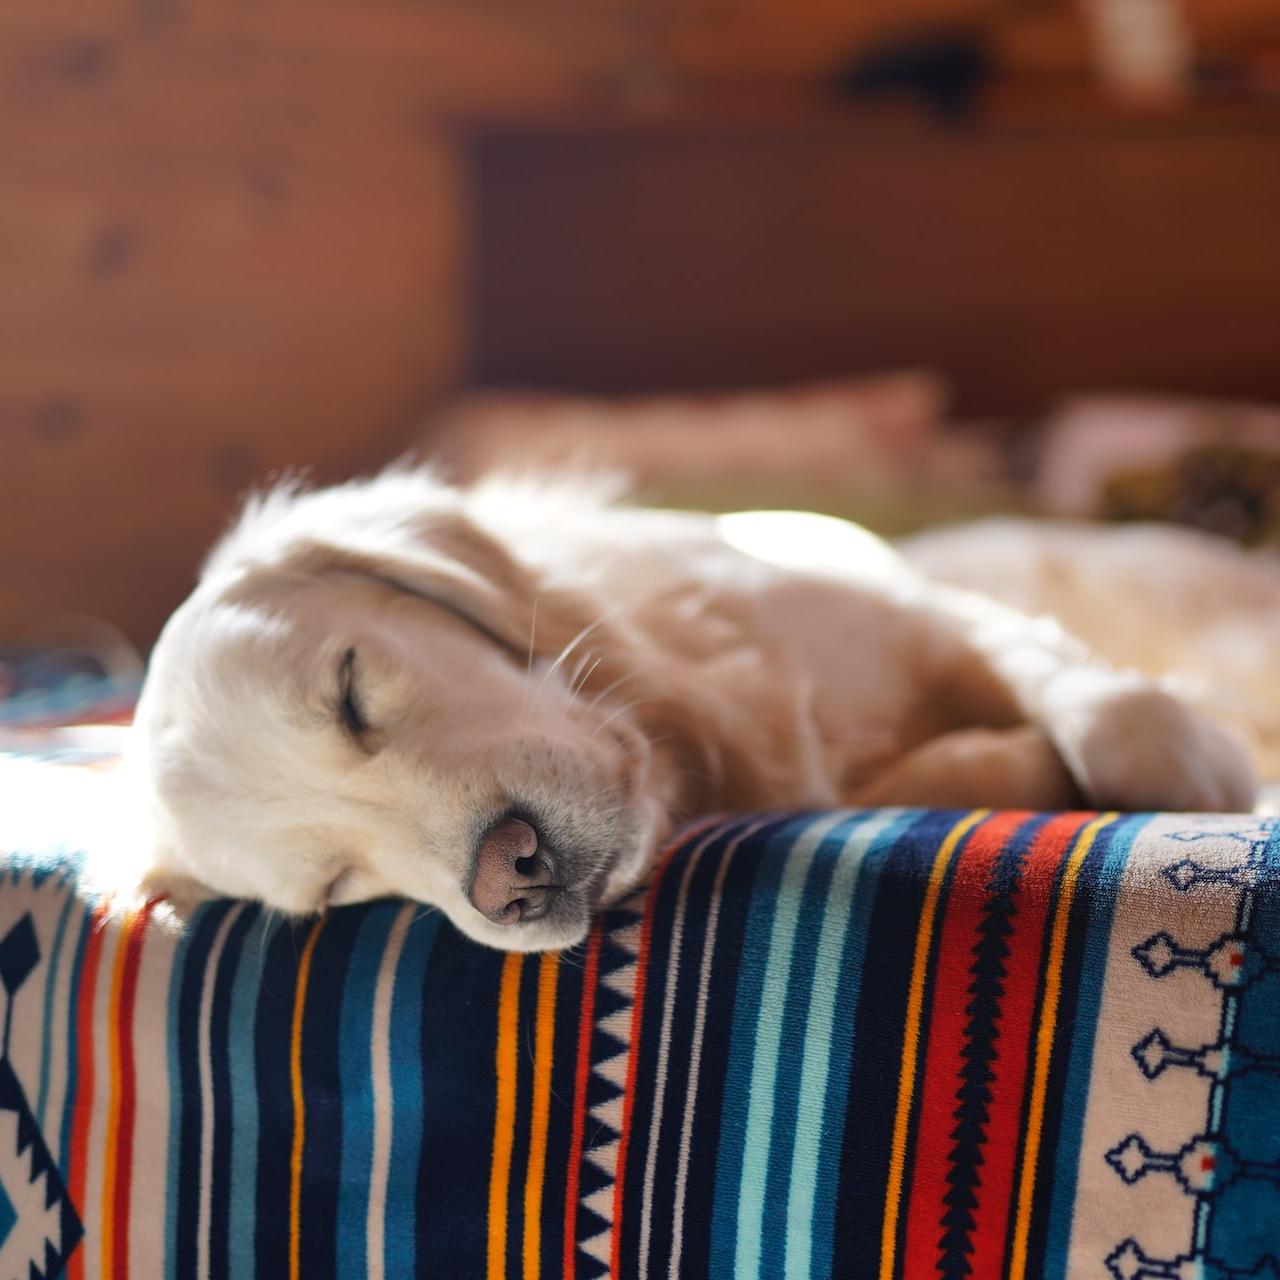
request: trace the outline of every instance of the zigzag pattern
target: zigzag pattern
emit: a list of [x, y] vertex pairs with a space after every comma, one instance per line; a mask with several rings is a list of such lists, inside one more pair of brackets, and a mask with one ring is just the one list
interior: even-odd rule
[[993, 1063], [996, 1057], [1001, 1003], [1005, 993], [1006, 963], [1017, 904], [1015, 898], [1024, 854], [1019, 843], [1011, 842], [993, 863], [987, 887], [988, 893], [973, 952], [962, 1056], [964, 1061], [951, 1136], [954, 1144], [949, 1154], [948, 1191], [937, 1271], [948, 1280], [959, 1280], [972, 1274], [970, 1259], [987, 1126], [992, 1095]]
[[[9, 1198], [18, 1218], [9, 1231], [21, 1241], [13, 1248], [14, 1253], [26, 1248], [27, 1280], [43, 1280], [60, 1275], [83, 1233], [82, 1224], [9, 1057], [8, 1032], [12, 1011], [9, 1007], [5, 1017], [6, 1035], [0, 1055], [0, 1130], [10, 1145], [4, 1153], [6, 1170], [25, 1174], [12, 1189], [26, 1188], [27, 1194]], [[42, 957], [30, 913], [25, 913], [0, 942], [0, 976], [10, 1007], [18, 988], [25, 982]]]
[[615, 1188], [628, 1068], [632, 1049], [631, 1038], [637, 963], [643, 925], [643, 897], [637, 894], [609, 914], [601, 945], [586, 1104], [588, 1129], [580, 1172], [578, 1220], [578, 1280], [596, 1280], [610, 1274]]

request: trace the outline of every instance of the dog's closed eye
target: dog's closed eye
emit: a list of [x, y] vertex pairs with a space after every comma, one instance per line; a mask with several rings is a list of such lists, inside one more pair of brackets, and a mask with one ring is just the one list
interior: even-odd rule
[[363, 747], [368, 748], [367, 737], [371, 727], [361, 698], [357, 677], [357, 656], [355, 648], [348, 648], [340, 661], [338, 676], [338, 697], [337, 710], [339, 719], [346, 732]]

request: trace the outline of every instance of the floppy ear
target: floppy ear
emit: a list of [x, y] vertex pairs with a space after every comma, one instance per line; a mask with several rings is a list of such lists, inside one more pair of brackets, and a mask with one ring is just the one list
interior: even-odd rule
[[465, 516], [455, 513], [433, 513], [409, 524], [400, 521], [393, 529], [356, 528], [335, 539], [313, 534], [298, 538], [283, 559], [283, 567], [312, 574], [356, 573], [449, 609], [505, 647], [523, 656], [529, 651], [535, 601], [539, 594], [534, 573], [516, 562], [495, 539], [481, 532]]
[[638, 666], [625, 622], [602, 616], [602, 605], [587, 592], [545, 582], [537, 570], [520, 562], [504, 542], [466, 509], [463, 493], [437, 481], [429, 472], [407, 469], [326, 490], [302, 492], [285, 484], [250, 501], [239, 520], [208, 558], [204, 574], [215, 577], [256, 568], [306, 574], [355, 573], [449, 609], [524, 661], [532, 657], [557, 657], [585, 633], [599, 664], [592, 668], [600, 686]]

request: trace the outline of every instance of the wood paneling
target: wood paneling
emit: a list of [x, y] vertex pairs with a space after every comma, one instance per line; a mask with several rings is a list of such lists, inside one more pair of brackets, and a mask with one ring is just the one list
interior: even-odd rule
[[[1235, 391], [1274, 387], [1277, 184], [1273, 131], [1225, 130], [1214, 136], [1036, 138], [830, 128], [780, 117], [761, 134], [738, 122], [711, 134], [674, 116], [716, 81], [746, 81], [760, 118], [774, 94], [841, 63], [866, 36], [925, 17], [991, 20], [997, 0], [916, 0], [893, 6], [832, 0], [18, 0], [0, 7], [0, 640], [62, 611], [100, 614], [145, 641], [190, 583], [200, 556], [244, 486], [284, 466], [310, 466], [322, 480], [380, 462], [412, 438], [420, 410], [457, 384], [474, 331], [473, 371], [488, 379], [607, 387], [726, 383], [931, 359], [957, 371], [971, 404], [1029, 404], [1057, 382], [1113, 375]], [[1079, 26], [1049, 12], [1024, 61], [1064, 68], [1080, 56]], [[544, 132], [481, 141], [474, 227], [462, 119], [546, 125]], [[665, 128], [567, 132], [554, 121], [667, 114]], [[1228, 0], [1236, 39], [1265, 26], [1265, 0]], [[1222, 24], [1205, 0], [1196, 20]]]
[[494, 385], [573, 386], [612, 391], [680, 385], [735, 385], [887, 367], [934, 365], [954, 378], [964, 412], [1036, 412], [1064, 390], [1117, 385], [1280, 399], [1280, 253], [1280, 121], [1273, 116], [1252, 129], [1189, 118], [980, 124], [952, 131], [921, 124], [880, 131], [856, 125], [577, 130], [553, 138], [513, 132], [493, 135], [475, 151], [477, 278], [472, 368], [475, 380]]

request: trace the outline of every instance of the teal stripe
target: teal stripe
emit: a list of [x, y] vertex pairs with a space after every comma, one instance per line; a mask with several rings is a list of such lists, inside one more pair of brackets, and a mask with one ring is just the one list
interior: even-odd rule
[[231, 1129], [230, 1184], [223, 1192], [229, 1197], [228, 1215], [229, 1233], [227, 1261], [229, 1277], [255, 1280], [255, 1236], [257, 1224], [256, 1175], [259, 1134], [259, 1103], [254, 1051], [243, 1047], [254, 1045], [258, 1000], [263, 983], [264, 965], [282, 917], [264, 915], [262, 925], [252, 924], [239, 949], [239, 957], [232, 988], [229, 1015], [228, 1044], [242, 1050], [228, 1054], [232, 1116]]
[[92, 902], [80, 902], [82, 913], [72, 970], [72, 978], [67, 1013], [67, 1078], [63, 1106], [62, 1125], [59, 1144], [62, 1169], [65, 1177], [70, 1171], [70, 1148], [76, 1099], [78, 1046], [77, 1019], [86, 945], [89, 937], [91, 916], [93, 906]]
[[59, 915], [51, 950], [48, 973], [45, 980], [43, 1027], [43, 1044], [36, 1114], [43, 1132], [48, 1133], [46, 1110], [52, 1052], [53, 1018], [53, 1006], [62, 947], [67, 924], [72, 907], [77, 903], [76, 894], [70, 885], [64, 885], [66, 900]]
[[1055, 1141], [1054, 1182], [1046, 1243], [1044, 1280], [1066, 1280], [1082, 1141], [1099, 1010], [1102, 997], [1115, 907], [1120, 893], [1120, 880], [1136, 837], [1150, 823], [1151, 815], [1135, 815], [1122, 819], [1099, 832], [1098, 841], [1108, 840], [1096, 873], [1096, 886], [1091, 885], [1088, 895], [1090, 914], [1087, 924], [1076, 1011], [1069, 1028], [1073, 1034], [1064, 1093], [1061, 1127]]
[[733, 1006], [734, 1013], [721, 1113], [712, 1219], [709, 1280], [733, 1280], [741, 1174], [745, 1146], [750, 1084], [765, 971], [763, 960], [778, 898], [778, 887], [794, 842], [803, 836], [814, 820], [806, 815], [785, 823], [769, 836], [756, 852], [758, 870], [753, 882], [739, 961], [738, 977]]
[[[888, 810], [879, 812], [849, 834], [831, 882], [818, 934], [814, 987], [806, 1021], [800, 1081], [799, 1118], [790, 1170], [787, 1209], [785, 1276], [816, 1280], [830, 1274], [843, 1119], [866, 939], [869, 933], [874, 884], [862, 886], [871, 859], [881, 860], [919, 815]], [[837, 1016], [841, 1019], [838, 1040], [833, 1036]]]
[[833, 814], [811, 822], [795, 841], [783, 869], [769, 940], [760, 996], [739, 1191], [735, 1251], [735, 1274], [738, 1278], [758, 1275], [761, 1267], [763, 1223], [782, 1030], [791, 981], [795, 942], [804, 890], [814, 858], [828, 833], [849, 815]]
[[422, 1046], [422, 1006], [427, 967], [443, 913], [426, 908], [408, 928], [395, 977], [389, 1030], [392, 1097], [389, 1103], [396, 1119], [393, 1131], [386, 1201], [385, 1272], [388, 1277], [414, 1276], [417, 1263], [415, 1233], [409, 1225], [420, 1219], [416, 1201], [423, 1123]]
[[391, 930], [404, 904], [398, 900], [384, 902], [370, 908], [356, 935], [342, 997], [339, 1034], [339, 1063], [343, 1117], [343, 1134], [336, 1233], [336, 1273], [345, 1280], [356, 1280], [367, 1275], [368, 1253], [366, 1235], [369, 1192], [373, 1161], [374, 1107], [372, 1052], [373, 1019], [378, 977]]

